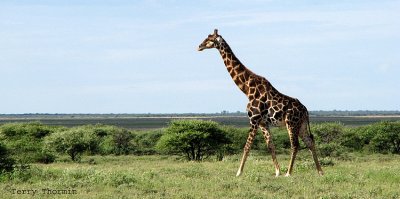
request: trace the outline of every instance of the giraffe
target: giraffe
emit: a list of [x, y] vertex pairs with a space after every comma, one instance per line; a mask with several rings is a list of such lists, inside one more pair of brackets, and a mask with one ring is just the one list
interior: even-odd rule
[[237, 57], [236, 57], [227, 43], [218, 32], [216, 28], [213, 34], [211, 34], [199, 45], [198, 52], [207, 49], [214, 48], [218, 49], [229, 73], [235, 83], [239, 88], [247, 97], [249, 101], [247, 105], [247, 112], [250, 123], [250, 128], [248, 137], [243, 151], [243, 155], [236, 176], [241, 175], [252, 144], [259, 127], [262, 132], [268, 148], [272, 156], [272, 160], [275, 168], [275, 175], [280, 176], [280, 167], [276, 158], [275, 147], [272, 140], [269, 126], [286, 126], [289, 135], [291, 146], [291, 156], [287, 172], [285, 176], [291, 176], [294, 163], [299, 147], [299, 136], [311, 152], [317, 171], [320, 175], [324, 175], [317, 157], [314, 140], [310, 130], [309, 119], [309, 115], [307, 109], [298, 99], [290, 97], [281, 93], [276, 89], [272, 85], [267, 79], [254, 73], [241, 63]]

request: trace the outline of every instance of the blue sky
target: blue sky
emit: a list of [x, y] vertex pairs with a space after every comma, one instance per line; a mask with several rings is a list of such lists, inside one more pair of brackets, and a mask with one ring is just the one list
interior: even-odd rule
[[400, 77], [400, 1], [351, 0], [347, 1], [265, 0], [247, 1], [243, 0], [197, 1], [157, 0], [139, 1], [118, 0], [114, 1], [76, 0], [53, 1], [47, 0], [2, 0], [0, 4], [0, 113], [194, 113], [229, 111], [245, 111], [247, 99], [234, 84], [225, 68], [218, 51], [214, 49], [198, 52], [197, 47], [216, 27], [230, 45], [238, 58], [251, 70], [265, 77], [281, 92], [299, 99], [311, 110], [400, 110]]

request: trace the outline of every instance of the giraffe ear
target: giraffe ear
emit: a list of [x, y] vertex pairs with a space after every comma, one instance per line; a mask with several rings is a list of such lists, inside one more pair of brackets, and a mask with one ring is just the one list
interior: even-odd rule
[[218, 35], [218, 29], [214, 29], [214, 34], [215, 36]]

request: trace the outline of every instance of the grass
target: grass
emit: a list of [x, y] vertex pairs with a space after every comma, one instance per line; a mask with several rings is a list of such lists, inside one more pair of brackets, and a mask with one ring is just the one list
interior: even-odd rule
[[[230, 156], [221, 162], [207, 161], [198, 163], [194, 162], [186, 162], [175, 157], [157, 156], [85, 156], [80, 164], [61, 159], [56, 163], [47, 165], [41, 164], [35, 164], [29, 169], [16, 172], [7, 179], [3, 176], [2, 183], [0, 184], [1, 198], [400, 198], [400, 157], [396, 155], [385, 155], [377, 154], [373, 155], [351, 154], [344, 160], [326, 158], [321, 160], [324, 166], [325, 175], [321, 177], [317, 175], [310, 154], [306, 151], [301, 151], [295, 164], [295, 169], [292, 177], [274, 177], [274, 170], [270, 156], [265, 156], [254, 154], [247, 161], [244, 173], [241, 177], [235, 177], [236, 170], [239, 164], [240, 155]], [[43, 193], [41, 189], [60, 190], [75, 190], [77, 194], [51, 194]], [[279, 154], [278, 159], [284, 172], [290, 156]], [[35, 196], [27, 194], [16, 194], [16, 190], [27, 190], [29, 189], [38, 190]]]

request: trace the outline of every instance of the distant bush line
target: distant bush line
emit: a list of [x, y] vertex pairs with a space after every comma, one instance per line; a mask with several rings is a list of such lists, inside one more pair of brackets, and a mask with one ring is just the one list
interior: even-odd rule
[[[167, 128], [154, 130], [130, 130], [114, 126], [97, 124], [80, 126], [71, 128], [45, 125], [39, 122], [23, 123], [8, 123], [0, 126], [0, 173], [12, 170], [13, 166], [34, 163], [51, 163], [59, 158], [67, 155], [71, 160], [79, 162], [83, 155], [141, 155], [166, 154], [181, 155], [190, 160], [200, 160], [206, 158], [214, 158], [220, 160], [226, 155], [241, 153], [248, 134], [248, 128], [239, 128], [221, 125], [215, 122], [195, 120], [179, 120], [171, 122]], [[347, 127], [340, 123], [324, 123], [311, 125], [311, 130], [314, 135], [320, 156], [342, 157], [349, 152], [400, 154], [400, 121], [395, 122], [380, 122], [358, 127]], [[285, 128], [272, 128], [273, 141], [279, 153], [287, 153], [290, 148], [290, 142]], [[259, 132], [252, 146], [252, 151], [258, 151], [267, 153], [265, 142]]]

